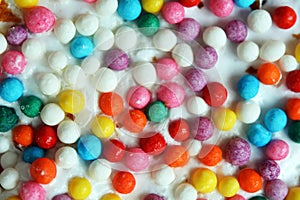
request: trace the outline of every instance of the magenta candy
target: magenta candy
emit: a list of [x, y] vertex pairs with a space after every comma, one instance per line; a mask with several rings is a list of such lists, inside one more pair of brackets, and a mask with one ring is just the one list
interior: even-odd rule
[[135, 171], [140, 171], [148, 167], [150, 158], [148, 154], [144, 152], [141, 148], [131, 148], [130, 150], [129, 148], [125, 155], [125, 164], [130, 170]]
[[11, 27], [7, 30], [6, 39], [9, 44], [17, 46], [22, 44], [27, 38], [27, 30], [23, 27], [25, 26], [19, 25], [15, 25]]
[[185, 78], [187, 82], [187, 83], [193, 91], [198, 92], [196, 91], [201, 91], [205, 86], [207, 83], [205, 75], [201, 70], [197, 69], [191, 69], [185, 74]]
[[286, 183], [279, 179], [275, 179], [267, 182], [264, 187], [264, 192], [266, 197], [271, 200], [284, 200], [288, 193], [288, 187]]
[[156, 69], [158, 77], [163, 80], [170, 80], [175, 77], [178, 73], [179, 72], [179, 68], [176, 62], [171, 58], [160, 58], [157, 62], [155, 66], [156, 66]]
[[196, 65], [197, 66], [202, 69], [209, 69], [215, 66], [218, 60], [218, 55], [216, 51], [213, 47], [212, 47], [207, 46], [203, 48], [199, 48], [195, 49], [194, 54], [194, 61]]
[[21, 52], [14, 50], [11, 50], [7, 51], [3, 54], [1, 64], [3, 68], [4, 72], [14, 75], [22, 73], [26, 65], [26, 62], [25, 57], [22, 52]]
[[36, 6], [25, 10], [25, 13], [24, 17], [25, 23], [30, 32], [35, 33], [41, 33], [49, 31], [54, 27], [55, 23], [55, 16], [52, 12], [52, 11], [45, 7], [41, 6]]
[[170, 24], [175, 24], [180, 22], [184, 19], [185, 13], [184, 7], [179, 3], [177, 2], [165, 2], [161, 11], [162, 17]]
[[209, 7], [212, 12], [217, 16], [222, 18], [225, 17], [229, 16], [232, 12], [234, 7], [234, 3], [233, 0], [210, 0], [210, 2]]
[[56, 196], [51, 199], [53, 200], [72, 200], [72, 198], [67, 194], [58, 194], [60, 195], [56, 195]]
[[107, 66], [113, 70], [114, 70], [118, 71], [123, 70], [127, 68], [129, 64], [129, 58], [127, 54], [123, 51], [119, 49], [110, 49], [106, 54], [104, 58], [104, 62], [106, 66]]
[[247, 32], [247, 27], [244, 22], [243, 22], [239, 20], [233, 20], [229, 22], [228, 22], [225, 28], [225, 32], [227, 36], [228, 39], [232, 42], [236, 43], [240, 43], [244, 41], [246, 39], [248, 31]]
[[191, 127], [191, 134], [195, 137], [193, 138], [200, 141], [204, 141], [207, 140], [213, 136], [214, 131], [214, 127], [210, 119], [206, 117], [199, 117], [198, 119], [194, 121], [193, 125]]
[[279, 176], [280, 172], [280, 168], [278, 164], [275, 161], [271, 160], [266, 160], [259, 164], [258, 171], [259, 173], [262, 177], [263, 178], [268, 181], [276, 179]]
[[246, 200], [244, 197], [238, 194], [234, 195], [233, 197], [227, 198], [225, 199], [228, 200]]
[[191, 18], [185, 18], [179, 23], [177, 25], [176, 29], [178, 33], [178, 35], [182, 40], [187, 41], [191, 41], [195, 39], [196, 39], [200, 32], [200, 25], [195, 19]]
[[224, 152], [224, 156], [225, 160], [233, 165], [237, 166], [241, 166], [245, 164], [249, 161], [251, 153], [251, 149], [249, 143], [245, 140], [239, 137], [234, 137], [236, 138], [233, 138], [226, 144]]
[[156, 194], [152, 193], [153, 194], [149, 194], [143, 199], [146, 200], [165, 200], [165, 198]]
[[183, 104], [185, 97], [185, 92], [182, 86], [181, 86], [176, 83], [172, 82], [167, 82], [169, 83], [164, 83], [164, 84], [160, 86], [157, 92], [157, 96], [158, 100], [161, 100], [167, 107], [171, 108], [178, 107]]
[[26, 181], [28, 182], [23, 182], [21, 186], [19, 195], [22, 200], [46, 200], [46, 192], [44, 188], [39, 184], [37, 182], [31, 181]]
[[130, 88], [130, 89], [127, 94], [127, 100], [130, 106], [137, 109], [141, 109], [147, 106], [151, 99], [151, 92], [146, 88], [142, 86], [137, 86]]
[[274, 160], [281, 160], [287, 157], [289, 153], [289, 146], [285, 141], [281, 140], [272, 140], [266, 147], [265, 153], [268, 158]]

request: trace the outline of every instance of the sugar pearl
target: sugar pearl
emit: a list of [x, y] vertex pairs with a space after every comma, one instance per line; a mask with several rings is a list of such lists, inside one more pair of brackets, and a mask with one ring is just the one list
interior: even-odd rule
[[194, 58], [193, 52], [191, 47], [188, 44], [184, 43], [180, 43], [175, 46], [172, 51], [172, 56], [175, 61], [176, 61], [179, 66], [183, 67], [187, 67], [192, 65]]
[[76, 151], [74, 148], [67, 146], [65, 146], [58, 149], [55, 154], [55, 160], [56, 164], [64, 169], [69, 169], [77, 165], [78, 163], [78, 156]]
[[271, 16], [267, 11], [262, 9], [258, 9], [253, 11], [248, 15], [247, 20], [248, 25], [251, 30], [258, 33], [263, 33], [267, 31], [271, 28], [272, 24], [272, 20]]
[[42, 93], [49, 96], [56, 95], [59, 93], [61, 87], [61, 83], [57, 76], [51, 73], [47, 73], [43, 75], [42, 76], [39, 81], [39, 87]]
[[154, 36], [153, 39], [153, 43], [154, 47], [158, 49], [159, 50], [167, 52], [171, 50], [176, 44], [177, 42], [177, 38], [176, 36], [171, 30], [167, 29], [161, 29], [163, 30], [159, 30]]
[[227, 39], [226, 32], [225, 34], [224, 30], [219, 27], [215, 26], [212, 26], [205, 29], [203, 35], [203, 39], [204, 43], [216, 49], [219, 49], [225, 46]]
[[260, 58], [263, 60], [271, 62], [274, 62], [278, 60], [284, 55], [286, 48], [285, 43], [279, 40], [269, 40], [265, 42], [260, 49]]
[[56, 104], [54, 103], [48, 103], [50, 104], [46, 104], [41, 111], [40, 115], [42, 122], [50, 126], [54, 126], [58, 124], [64, 119], [65, 115], [64, 111]]
[[10, 151], [8, 151], [1, 156], [0, 164], [1, 162], [1, 167], [4, 169], [10, 167], [14, 167], [16, 164], [18, 160], [18, 154], [14, 152]]
[[24, 41], [22, 45], [22, 51], [26, 58], [26, 59], [33, 60], [37, 59], [42, 57], [45, 51], [45, 47], [43, 42], [41, 40], [35, 39], [28, 39]]
[[190, 156], [194, 156], [198, 155], [202, 147], [201, 141], [194, 139], [190, 139], [186, 141], [185, 144], [185, 145], [188, 150]]
[[137, 83], [146, 87], [151, 86], [156, 83], [157, 76], [155, 68], [151, 63], [145, 63], [135, 66], [135, 67], [133, 71], [133, 75], [134, 79]]
[[258, 105], [255, 101], [249, 100], [247, 101], [241, 101], [237, 104], [236, 109], [237, 119], [244, 123], [249, 124], [254, 122], [259, 118], [261, 111], [259, 104]]
[[66, 67], [68, 61], [67, 57], [63, 51], [54, 51], [56, 52], [52, 52], [48, 57], [48, 60], [49, 68], [50, 66], [53, 70], [57, 71], [61, 70]]
[[105, 159], [98, 159], [94, 161], [89, 165], [88, 173], [91, 178], [97, 181], [102, 181], [106, 180], [110, 177], [112, 170], [108, 165], [104, 163], [105, 161]]
[[193, 96], [189, 98], [186, 105], [188, 112], [190, 112], [192, 114], [199, 116], [203, 115], [207, 113], [209, 109], [209, 107], [205, 101], [200, 97], [196, 96]]
[[81, 67], [84, 72], [89, 75], [96, 73], [96, 72], [99, 68], [101, 64], [100, 63], [99, 59], [95, 56], [88, 56], [90, 57], [85, 58], [81, 64]]
[[61, 19], [57, 20], [55, 25], [54, 28], [54, 32], [57, 38], [61, 43], [66, 44], [70, 42], [74, 37], [76, 33], [76, 28], [73, 22], [69, 19]]
[[115, 34], [115, 45], [119, 48], [125, 51], [129, 50], [135, 47], [135, 46], [137, 42], [137, 35], [135, 30], [128, 26], [120, 26], [122, 27], [118, 28]]
[[10, 140], [6, 137], [2, 135], [0, 135], [0, 154], [7, 152], [9, 149], [10, 145], [9, 142], [10, 144]]
[[80, 129], [79, 127], [74, 121], [70, 120], [63, 120], [59, 125], [57, 129], [57, 135], [60, 141], [65, 144], [72, 144], [76, 142], [80, 136]]
[[0, 35], [0, 56], [7, 48], [7, 44], [8, 46], [7, 41], [5, 37], [1, 32]]
[[115, 40], [113, 32], [110, 30], [102, 27], [98, 29], [98, 30], [95, 34], [93, 38], [93, 40], [95, 47], [96, 48], [103, 51], [109, 50], [114, 44], [114, 40]]
[[158, 170], [153, 172], [153, 177], [156, 183], [160, 185], [165, 186], [170, 184], [176, 179], [174, 169], [166, 165], [162, 165]]
[[101, 15], [106, 16], [111, 15], [115, 13], [118, 7], [118, 0], [100, 0], [102, 1], [97, 1], [95, 5], [96, 10], [99, 15]]
[[71, 85], [74, 86], [76, 85], [77, 87], [82, 88], [85, 86], [85, 77], [84, 73], [81, 68], [80, 66], [76, 65], [70, 65], [65, 68], [63, 75], [65, 81]]
[[112, 70], [108, 68], [102, 67], [96, 73], [93, 80], [95, 87], [99, 92], [110, 92], [114, 90], [118, 84], [118, 79], [116, 73]]
[[86, 36], [90, 36], [94, 34], [97, 30], [99, 25], [98, 19], [95, 15], [89, 14], [83, 14], [79, 16], [75, 22], [75, 25], [78, 32], [82, 35]]
[[19, 173], [16, 169], [12, 168], [7, 168], [3, 170], [3, 171], [0, 175], [0, 185], [6, 190], [10, 190], [16, 187], [19, 180]]
[[197, 191], [191, 184], [187, 183], [184, 183], [180, 184], [180, 185], [176, 187], [175, 194], [174, 196], [176, 196], [176, 200], [185, 200], [187, 199], [192, 200], [196, 200], [197, 198]]
[[280, 58], [279, 63], [280, 67], [282, 71], [287, 72], [289, 72], [297, 69], [298, 65], [298, 63], [295, 57], [291, 55], [284, 55]]
[[249, 62], [255, 61], [258, 58], [259, 54], [259, 48], [257, 44], [251, 41], [245, 41], [241, 43], [240, 43], [237, 48], [237, 54], [238, 56], [242, 61]]

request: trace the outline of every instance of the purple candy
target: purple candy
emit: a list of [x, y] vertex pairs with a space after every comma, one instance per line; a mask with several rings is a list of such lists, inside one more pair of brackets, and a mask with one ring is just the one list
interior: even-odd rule
[[27, 38], [27, 30], [23, 27], [25, 26], [19, 25], [15, 25], [11, 27], [7, 30], [6, 38], [9, 44], [17, 46], [21, 45]]
[[245, 164], [249, 161], [251, 153], [251, 149], [249, 143], [245, 140], [239, 137], [234, 137], [236, 138], [233, 138], [226, 144], [224, 152], [224, 157], [226, 161], [232, 164], [232, 165], [241, 166]]
[[165, 198], [156, 194], [155, 194], [151, 193], [153, 194], [149, 194], [143, 199], [146, 200], [165, 200]]
[[206, 117], [199, 117], [193, 124], [191, 128], [191, 134], [195, 137], [193, 138], [200, 141], [204, 141], [207, 140], [212, 137], [212, 136], [214, 132], [214, 127], [210, 119]]
[[262, 177], [263, 178], [268, 181], [276, 179], [279, 176], [280, 172], [280, 168], [278, 164], [275, 161], [271, 160], [266, 160], [259, 164], [259, 166], [258, 171]]
[[205, 76], [205, 75], [201, 70], [197, 69], [190, 69], [185, 75], [186, 80], [191, 89], [196, 92], [199, 91], [200, 91], [204, 88], [207, 83]]
[[267, 182], [264, 187], [264, 192], [266, 197], [271, 200], [284, 200], [288, 193], [288, 185], [287, 187], [286, 183], [279, 179], [275, 179]]
[[191, 41], [195, 39], [199, 34], [200, 30], [200, 25], [195, 19], [191, 18], [186, 18], [181, 21], [181, 22], [177, 24], [176, 30], [178, 31], [178, 35], [182, 40], [187, 41]]
[[61, 195], [56, 195], [56, 196], [51, 199], [53, 200], [72, 200], [72, 198], [67, 194], [59, 194]]
[[107, 66], [113, 70], [114, 70], [118, 71], [123, 70], [127, 68], [129, 64], [129, 58], [127, 54], [123, 51], [119, 49], [110, 49], [106, 54], [104, 58], [104, 62], [106, 66]]
[[226, 34], [228, 39], [232, 42], [236, 43], [240, 43], [244, 41], [246, 39], [247, 35], [247, 27], [242, 21], [238, 20], [233, 20], [229, 22], [228, 22], [225, 28], [225, 32]]
[[203, 48], [198, 48], [194, 50], [194, 61], [197, 67], [204, 69], [209, 69], [213, 67], [214, 67], [217, 62], [218, 58], [218, 55], [216, 51], [213, 47], [207, 46]]

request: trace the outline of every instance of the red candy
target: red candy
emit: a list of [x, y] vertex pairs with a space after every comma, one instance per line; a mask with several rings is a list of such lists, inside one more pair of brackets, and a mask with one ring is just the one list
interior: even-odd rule
[[124, 156], [125, 151], [125, 147], [123, 143], [120, 141], [116, 139], [109, 139], [104, 145], [103, 150], [103, 154], [106, 159], [111, 162], [118, 162], [122, 160]]
[[214, 107], [218, 107], [222, 105], [226, 101], [227, 97], [227, 90], [221, 83], [215, 82], [211, 82], [213, 83], [209, 83], [204, 87], [203, 92], [203, 98], [207, 104]]
[[189, 137], [190, 133], [190, 129], [188, 124], [186, 120], [182, 119], [178, 119], [171, 122], [170, 123], [168, 129], [170, 136], [175, 140], [180, 142], [185, 140]]
[[196, 6], [202, 1], [200, 0], [179, 0], [179, 3], [186, 7], [191, 7]]
[[282, 7], [277, 7], [274, 11], [272, 15], [273, 22], [280, 28], [283, 29], [288, 29], [292, 27], [296, 22], [297, 18], [297, 14], [296, 13], [291, 7], [287, 6], [280, 6]]
[[52, 160], [48, 158], [37, 158], [32, 164], [30, 168], [30, 173], [34, 180], [39, 183], [44, 184], [49, 184], [56, 176], [57, 171], [55, 162]]
[[6, 73], [11, 74], [13, 75], [22, 73], [26, 65], [26, 63], [25, 56], [21, 52], [14, 50], [9, 50], [4, 53], [2, 57], [1, 64], [3, 68], [3, 69]]
[[295, 70], [293, 71], [292, 71], [287, 74], [286, 81], [286, 85], [288, 89], [294, 92], [300, 92], [300, 70]]
[[160, 133], [157, 133], [147, 138], [141, 138], [140, 141], [140, 145], [144, 152], [145, 152], [151, 155], [158, 155], [162, 153], [165, 150], [166, 146], [166, 142], [164, 138]]
[[57, 135], [55, 131], [52, 127], [45, 125], [42, 126], [36, 130], [35, 135], [35, 143], [41, 148], [45, 149], [49, 149], [55, 146], [58, 140]]

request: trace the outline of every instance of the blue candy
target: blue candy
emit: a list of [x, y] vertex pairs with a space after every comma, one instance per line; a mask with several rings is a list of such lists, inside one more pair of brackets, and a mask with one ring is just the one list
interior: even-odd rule
[[100, 141], [96, 136], [92, 135], [84, 135], [80, 137], [77, 144], [77, 150], [79, 155], [83, 160], [87, 160], [87, 161], [96, 159], [100, 156], [102, 149], [102, 145]]
[[131, 21], [137, 19], [141, 13], [142, 9], [141, 4], [139, 0], [119, 0], [119, 3], [117, 11], [120, 16], [121, 17], [125, 20]]
[[23, 152], [22, 158], [24, 162], [31, 163], [33, 163], [36, 159], [41, 158], [45, 156], [45, 152], [42, 148], [35, 146], [29, 146], [31, 147], [27, 147]]
[[287, 116], [285, 112], [281, 109], [277, 108], [273, 108], [269, 110], [268, 110], [264, 117], [264, 123], [267, 129], [272, 132], [276, 132], [282, 130], [287, 124]]
[[259, 80], [255, 77], [251, 75], [244, 75], [238, 82], [238, 92], [241, 97], [246, 100], [248, 100], [256, 96], [259, 90]]
[[88, 56], [93, 52], [94, 46], [92, 42], [88, 37], [82, 36], [77, 36], [79, 37], [75, 37], [71, 42], [70, 47], [70, 51], [73, 57], [80, 59], [82, 59]]
[[242, 8], [246, 8], [253, 4], [255, 1], [256, 0], [234, 0], [235, 5], [237, 5], [237, 6]]
[[8, 102], [14, 102], [18, 100], [23, 94], [24, 88], [23, 84], [19, 79], [11, 77], [12, 78], [7, 78], [1, 83], [0, 88], [0, 95], [2, 99]]
[[272, 137], [272, 133], [270, 132], [260, 124], [253, 124], [247, 129], [246, 134], [249, 141], [249, 142], [255, 146], [260, 147], [262, 147], [269, 143]]

